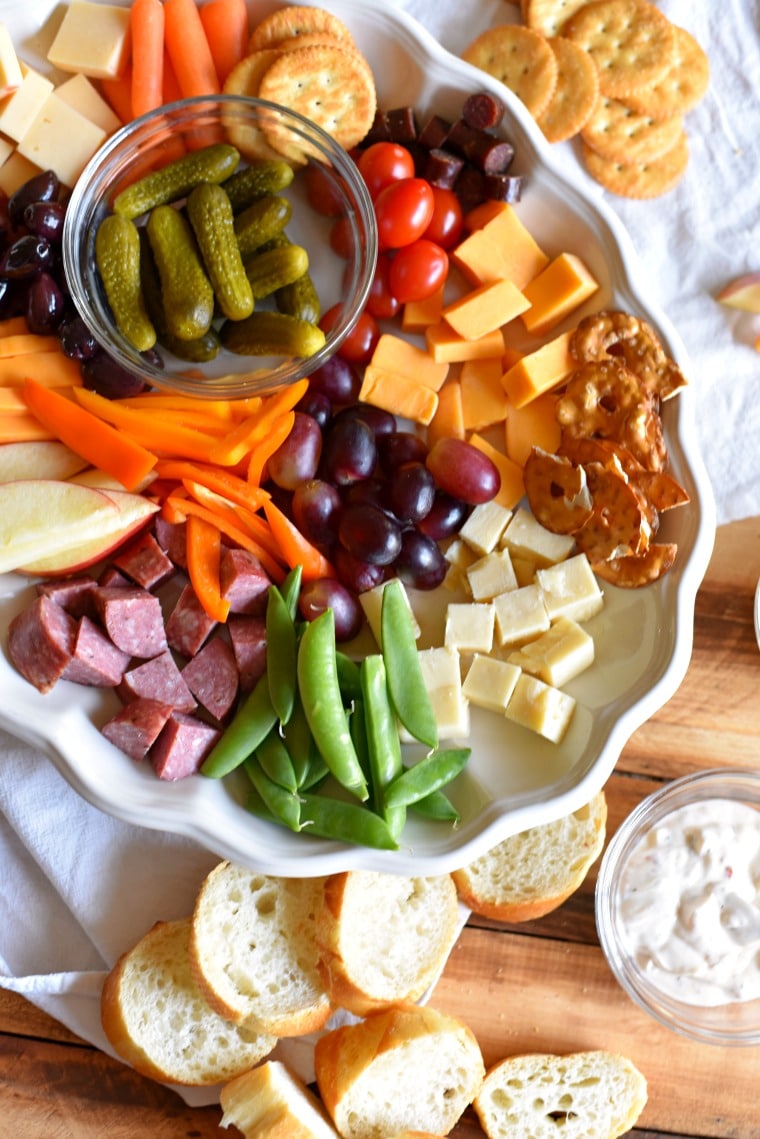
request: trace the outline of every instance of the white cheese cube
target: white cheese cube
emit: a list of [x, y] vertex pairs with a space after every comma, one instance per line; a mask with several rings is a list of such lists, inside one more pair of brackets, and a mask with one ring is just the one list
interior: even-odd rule
[[48, 62], [65, 72], [80, 73], [92, 78], [114, 78], [121, 74], [126, 64], [130, 41], [130, 8], [91, 2], [87, 0], [73, 0], [67, 9], [47, 55]]
[[494, 711], [504, 713], [520, 675], [520, 668], [506, 661], [479, 654], [475, 654], [462, 686], [464, 696], [473, 704]]
[[[388, 583], [387, 581], [359, 594], [359, 600], [365, 615], [368, 624], [378, 646], [381, 646], [381, 618], [383, 591]], [[420, 627], [414, 614], [405, 588], [398, 578], [406, 602], [413, 620], [413, 626], [416, 638], [420, 636]]]
[[554, 743], [559, 743], [563, 737], [572, 718], [576, 703], [574, 698], [537, 678], [521, 672], [505, 713], [506, 718], [539, 734]]
[[496, 638], [501, 647], [521, 644], [538, 636], [550, 628], [550, 622], [541, 590], [537, 584], [532, 583], [499, 595], [493, 600]]
[[469, 703], [463, 693], [459, 652], [454, 648], [442, 646], [420, 650], [418, 657], [424, 682], [428, 692], [438, 727], [439, 739], [466, 738], [470, 730]]
[[533, 560], [517, 554], [510, 550], [510, 557], [517, 582], [520, 587], [533, 583], [535, 578], [536, 564]]
[[477, 601], [488, 601], [505, 592], [517, 588], [518, 584], [508, 549], [502, 549], [486, 555], [475, 562], [467, 569], [467, 578], [473, 599]]
[[581, 553], [573, 556], [558, 564], [537, 570], [536, 579], [544, 595], [544, 601], [551, 620], [564, 616], [580, 622], [588, 620], [603, 608], [603, 595], [585, 554]]
[[8, 28], [4, 23], [0, 23], [0, 97], [4, 97], [18, 89], [22, 82], [22, 71]]
[[548, 566], [564, 560], [573, 552], [575, 541], [572, 535], [556, 534], [543, 527], [527, 509], [519, 507], [505, 529], [501, 541], [512, 553], [530, 559], [538, 566]]
[[106, 132], [52, 93], [47, 99], [18, 144], [18, 152], [41, 168], [54, 170], [63, 184], [72, 187], [89, 160], [106, 138]]
[[15, 142], [19, 141], [26, 133], [53, 90], [53, 83], [34, 69], [25, 67], [21, 84], [15, 91], [0, 102], [0, 131]]
[[113, 133], [121, 127], [121, 121], [106, 101], [99, 93], [91, 81], [84, 74], [77, 74], [55, 87], [55, 94], [62, 100], [109, 135]]
[[0, 190], [11, 196], [18, 188], [35, 175], [40, 173], [40, 168], [21, 155], [14, 150], [0, 168]]
[[444, 644], [457, 649], [461, 652], [476, 652], [489, 653], [493, 645], [495, 615], [493, 605], [489, 603], [448, 603], [446, 612]]
[[509, 661], [527, 672], [556, 687], [561, 687], [594, 663], [594, 641], [579, 624], [569, 618], [561, 617], [544, 634], [509, 655]]
[[511, 517], [511, 512], [498, 502], [493, 500], [475, 506], [459, 531], [459, 536], [477, 553], [481, 555], [489, 553], [495, 549]]

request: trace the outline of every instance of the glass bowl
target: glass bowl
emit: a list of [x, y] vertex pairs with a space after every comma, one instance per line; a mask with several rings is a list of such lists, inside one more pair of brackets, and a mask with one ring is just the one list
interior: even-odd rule
[[[64, 269], [74, 304], [97, 340], [124, 369], [158, 389], [209, 398], [240, 398], [267, 393], [308, 376], [334, 354], [359, 317], [371, 286], [377, 255], [377, 235], [374, 211], [367, 189], [350, 155], [323, 130], [299, 114], [265, 101], [245, 96], [225, 95], [181, 100], [136, 119], [112, 135], [85, 167], [73, 190], [67, 210], [63, 238]], [[158, 345], [162, 366], [137, 350], [115, 325], [96, 264], [94, 250], [97, 227], [110, 211], [117, 194], [143, 173], [160, 168], [179, 155], [211, 142], [233, 142], [241, 151], [241, 167], [255, 161], [257, 156], [277, 158], [266, 142], [276, 133], [278, 149], [299, 156], [290, 162], [296, 173], [290, 186], [277, 192], [288, 199], [293, 210], [285, 229], [288, 239], [307, 248], [310, 273], [318, 294], [322, 313], [339, 304], [339, 312], [321, 348], [309, 356], [270, 357], [241, 355], [222, 349], [213, 361], [200, 364], [178, 358]], [[312, 208], [307, 197], [307, 181], [320, 180], [322, 198], [332, 200], [331, 217]], [[330, 244], [330, 230], [338, 217], [343, 218], [346, 258], [337, 256]], [[275, 308], [271, 299], [256, 302], [256, 310]]]
[[696, 773], [671, 782], [642, 801], [614, 833], [602, 860], [596, 886], [596, 918], [599, 940], [614, 976], [633, 1001], [665, 1026], [698, 1042], [720, 1045], [760, 1045], [760, 770], [718, 769]]

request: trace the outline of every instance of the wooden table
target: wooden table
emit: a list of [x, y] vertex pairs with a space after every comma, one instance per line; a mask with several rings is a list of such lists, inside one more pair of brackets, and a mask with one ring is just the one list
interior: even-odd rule
[[[593, 920], [594, 871], [583, 886], [563, 907], [537, 922], [513, 927], [473, 918], [464, 930], [433, 996], [434, 1004], [465, 1019], [477, 1034], [487, 1064], [516, 1051], [610, 1048], [629, 1055], [649, 1079], [649, 1101], [632, 1136], [713, 1139], [756, 1139], [760, 1134], [760, 1049], [704, 1047], [682, 1039], [640, 1013], [613, 980], [599, 948]], [[697, 602], [693, 659], [683, 685], [665, 707], [633, 735], [608, 783], [609, 835], [639, 800], [663, 782], [703, 767], [760, 764], [760, 659], [753, 630], [753, 592], [760, 573], [760, 518], [720, 528], [712, 561]], [[140, 1077], [81, 1041], [19, 997], [0, 992], [0, 1135], [9, 1139], [130, 1139], [135, 1136], [203, 1139], [220, 1136], [218, 1107], [190, 1109], [169, 1090]], [[453, 1134], [459, 1139], [473, 1139], [482, 1133], [469, 1112]]]

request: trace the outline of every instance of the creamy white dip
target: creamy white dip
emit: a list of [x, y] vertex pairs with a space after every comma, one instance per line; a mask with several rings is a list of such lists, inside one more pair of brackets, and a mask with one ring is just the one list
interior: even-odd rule
[[760, 811], [733, 800], [714, 799], [677, 809], [655, 827], [635, 846], [621, 880], [618, 902], [619, 917], [629, 949], [654, 986], [689, 1005], [716, 1006], [760, 997]]

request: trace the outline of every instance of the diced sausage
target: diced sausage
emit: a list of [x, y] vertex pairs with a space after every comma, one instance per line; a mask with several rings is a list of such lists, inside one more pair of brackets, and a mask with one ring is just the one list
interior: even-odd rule
[[186, 568], [186, 522], [170, 523], [159, 513], [154, 519], [153, 525], [155, 537], [161, 547], [176, 567]]
[[216, 720], [223, 721], [234, 705], [239, 691], [239, 675], [234, 653], [228, 642], [220, 636], [214, 636], [182, 670], [182, 676], [188, 688], [199, 704], [209, 712]]
[[503, 174], [488, 174], [484, 180], [484, 193], [487, 198], [512, 204], [516, 203], [521, 200], [523, 180], [522, 176]]
[[366, 147], [378, 141], [390, 141], [390, 132], [385, 112], [378, 108], [376, 111], [373, 122], [362, 144]]
[[133, 583], [150, 590], [165, 582], [175, 571], [175, 565], [150, 531], [144, 532], [113, 558], [113, 565], [130, 579]]
[[511, 143], [497, 139], [487, 134], [479, 134], [467, 147], [466, 155], [468, 160], [478, 169], [487, 175], [500, 175], [506, 173], [514, 159], [514, 148]]
[[496, 126], [500, 123], [503, 117], [505, 108], [503, 103], [489, 92], [477, 92], [467, 97], [462, 106], [461, 115], [466, 124], [478, 130], [487, 130]]
[[455, 183], [454, 190], [465, 214], [483, 201], [485, 196], [484, 190], [485, 176], [472, 165], [465, 165]]
[[422, 146], [429, 150], [444, 147], [451, 126], [451, 122], [439, 115], [434, 114], [428, 119], [420, 132], [418, 140]]
[[174, 607], [167, 618], [165, 628], [167, 641], [170, 648], [188, 658], [194, 657], [206, 640], [217, 622], [206, 613], [191, 585], [187, 584], [182, 590]]
[[97, 581], [98, 585], [105, 588], [114, 588], [118, 587], [127, 588], [131, 587], [130, 580], [110, 563], [103, 570]]
[[410, 105], [391, 109], [386, 112], [386, 117], [390, 138], [394, 142], [404, 145], [417, 139], [418, 132], [414, 109]]
[[99, 617], [111, 639], [117, 647], [133, 656], [143, 659], [150, 659], [168, 648], [159, 598], [140, 587], [99, 586], [94, 592], [94, 599]]
[[246, 550], [235, 548], [224, 548], [220, 560], [220, 589], [222, 597], [230, 603], [230, 612], [240, 614], [261, 615], [266, 611], [267, 593], [272, 581], [256, 556]]
[[424, 178], [431, 184], [444, 189], [452, 189], [464, 165], [464, 159], [441, 148], [433, 148], [428, 151], [424, 169]]
[[115, 746], [135, 760], [142, 760], [148, 753], [173, 711], [171, 706], [152, 699], [142, 698], [125, 706], [110, 720], [102, 728], [102, 734]]
[[124, 673], [117, 690], [121, 699], [126, 703], [141, 697], [147, 697], [158, 701], [180, 711], [187, 712], [195, 710], [196, 702], [172, 656], [168, 650]]
[[264, 617], [234, 616], [228, 619], [227, 626], [240, 678], [240, 685], [243, 692], [250, 691], [266, 669], [266, 627]]
[[9, 626], [8, 648], [11, 661], [22, 676], [42, 693], [49, 692], [63, 675], [72, 656], [76, 636], [77, 622], [65, 609], [45, 595], [38, 595], [30, 605], [12, 619]]
[[154, 770], [160, 779], [168, 781], [176, 781], [196, 773], [221, 734], [219, 730], [195, 718], [175, 711], [167, 721], [150, 752], [150, 760]]
[[62, 606], [72, 617], [77, 618], [86, 615], [92, 618], [95, 612], [92, 597], [92, 592], [96, 586], [95, 580], [87, 576], [67, 579], [43, 581], [37, 584], [37, 592], [48, 597], [53, 601]]
[[130, 662], [130, 656], [117, 648], [96, 624], [85, 615], [79, 621], [72, 656], [63, 673], [62, 678], [78, 684], [99, 687], [114, 687], [120, 683], [124, 672]]

